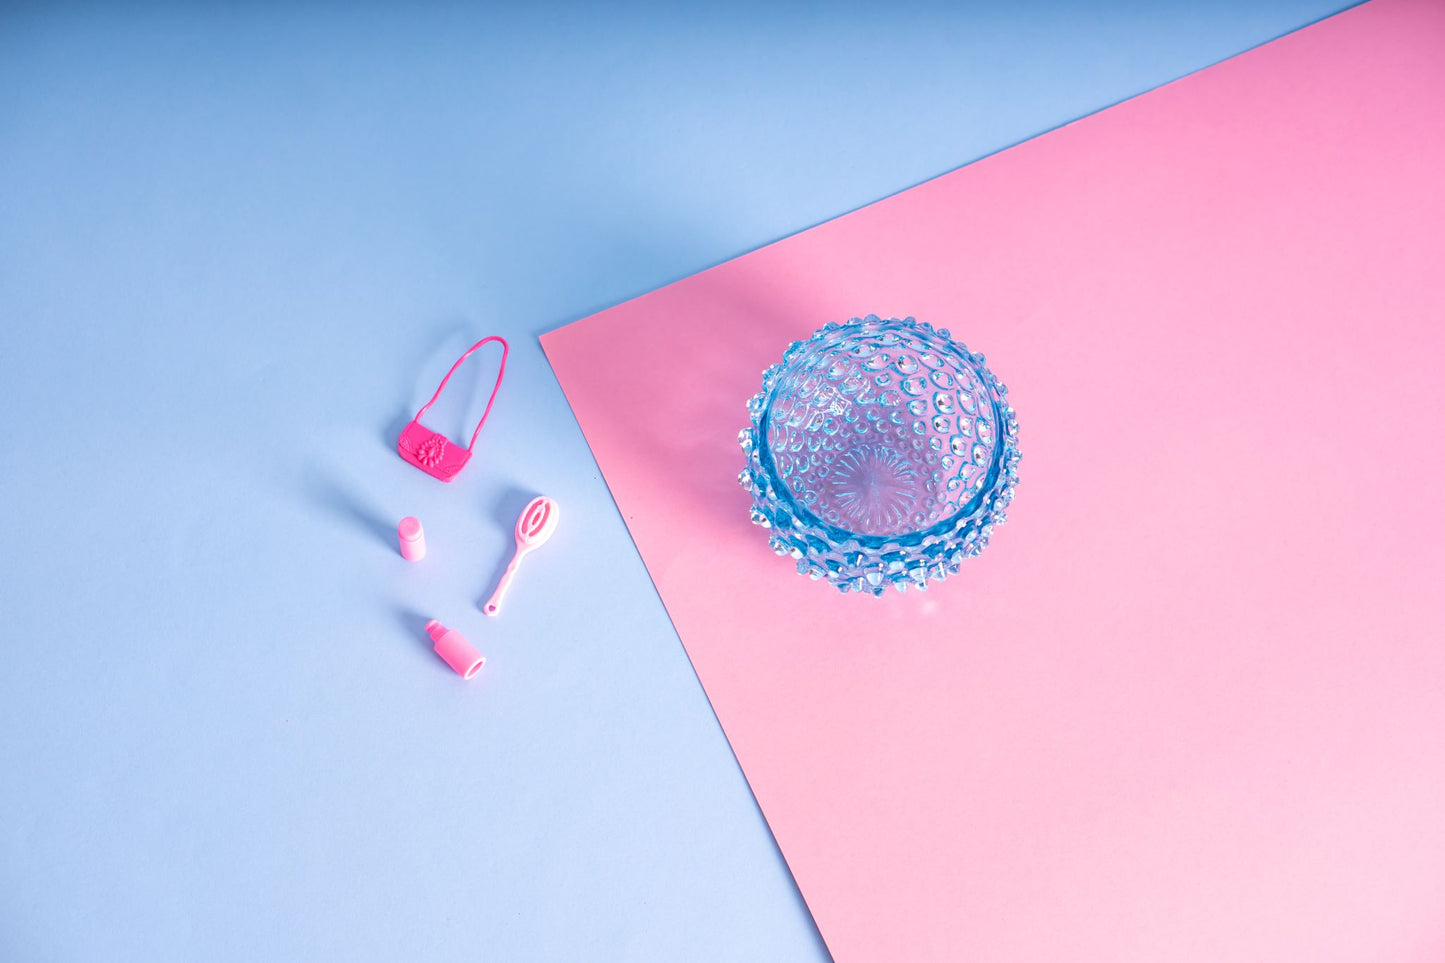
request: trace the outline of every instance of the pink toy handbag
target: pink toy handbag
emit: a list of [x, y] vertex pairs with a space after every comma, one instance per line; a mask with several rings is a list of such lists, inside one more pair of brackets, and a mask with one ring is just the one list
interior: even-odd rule
[[[479, 433], [489, 414], [503, 378], [509, 345], [502, 337], [492, 336], [477, 342], [458, 358], [444, 377], [433, 395], [401, 432], [398, 441], [398, 452], [403, 459], [435, 478], [449, 483], [469, 461]], [[476, 349], [490, 342], [499, 342], [502, 347], [502, 356], [496, 381], [482, 416], [473, 433], [469, 445], [464, 448], [421, 424], [420, 419], [437, 400], [453, 373]]]

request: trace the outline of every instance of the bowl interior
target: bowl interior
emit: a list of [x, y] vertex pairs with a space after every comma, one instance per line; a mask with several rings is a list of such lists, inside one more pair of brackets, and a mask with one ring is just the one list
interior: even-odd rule
[[806, 342], [786, 360], [770, 394], [761, 426], [774, 471], [799, 508], [827, 524], [864, 537], [893, 537], [927, 529], [960, 513], [982, 489], [999, 454], [1000, 420], [998, 410], [967, 352], [939, 331], [869, 320], [836, 328], [826, 336]]

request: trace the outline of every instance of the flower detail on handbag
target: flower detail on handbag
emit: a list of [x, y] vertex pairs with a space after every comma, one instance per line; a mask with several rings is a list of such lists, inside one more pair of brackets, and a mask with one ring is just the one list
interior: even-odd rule
[[439, 436], [433, 435], [425, 440], [418, 448], [416, 453], [417, 459], [425, 467], [434, 468], [441, 464], [446, 450], [446, 441]]

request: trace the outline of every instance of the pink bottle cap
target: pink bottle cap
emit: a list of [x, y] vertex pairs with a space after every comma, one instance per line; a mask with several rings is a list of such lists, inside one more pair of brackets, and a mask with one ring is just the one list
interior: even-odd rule
[[409, 516], [401, 520], [398, 526], [398, 532], [401, 554], [408, 561], [419, 561], [425, 557], [427, 551], [423, 529], [418, 519]]
[[469, 680], [478, 673], [485, 663], [485, 659], [465, 637], [455, 630], [448, 629], [433, 619], [427, 623], [425, 628], [434, 643], [434, 649], [439, 656], [459, 674]]

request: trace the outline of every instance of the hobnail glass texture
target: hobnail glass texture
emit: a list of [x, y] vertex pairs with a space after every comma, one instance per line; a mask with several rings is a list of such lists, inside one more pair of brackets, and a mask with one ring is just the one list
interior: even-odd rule
[[738, 480], [752, 494], [751, 521], [770, 531], [769, 544], [777, 554], [794, 557], [798, 573], [829, 581], [839, 589], [882, 595], [888, 587], [923, 589], [958, 572], [965, 559], [980, 554], [1014, 496], [1019, 458], [1017, 420], [1005, 388], [986, 366], [984, 355], [971, 352], [944, 329], [911, 319], [869, 317], [830, 324], [786, 349], [781, 362], [764, 371], [761, 391], [747, 403], [751, 424], [738, 435], [748, 463]]

